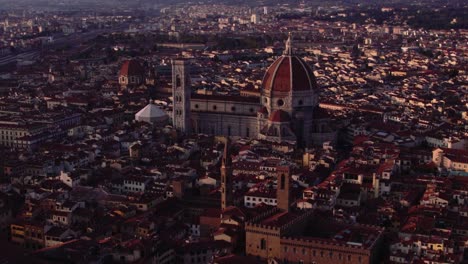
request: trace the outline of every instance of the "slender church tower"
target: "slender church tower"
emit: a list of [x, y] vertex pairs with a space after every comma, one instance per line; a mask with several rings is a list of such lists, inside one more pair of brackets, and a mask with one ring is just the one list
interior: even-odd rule
[[289, 211], [291, 203], [290, 198], [290, 185], [289, 187], [290, 179], [290, 168], [286, 166], [278, 166], [276, 172], [277, 170], [277, 207], [285, 211]]
[[232, 162], [230, 148], [230, 141], [229, 137], [226, 137], [225, 147], [224, 150], [221, 169], [221, 208], [223, 212], [228, 206], [232, 205]]
[[190, 99], [191, 95], [190, 76], [190, 70], [189, 61], [182, 59], [176, 59], [172, 61], [172, 75], [173, 97], [173, 123], [174, 127], [184, 133], [188, 134], [191, 132]]

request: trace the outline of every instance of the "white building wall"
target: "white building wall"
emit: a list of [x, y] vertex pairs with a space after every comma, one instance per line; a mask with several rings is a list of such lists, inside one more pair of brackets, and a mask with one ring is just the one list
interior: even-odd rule
[[253, 208], [257, 206], [259, 204], [263, 203], [268, 205], [275, 206], [277, 205], [277, 198], [265, 197], [249, 196], [245, 195], [247, 196], [244, 196], [244, 206], [248, 207], [249, 208]]

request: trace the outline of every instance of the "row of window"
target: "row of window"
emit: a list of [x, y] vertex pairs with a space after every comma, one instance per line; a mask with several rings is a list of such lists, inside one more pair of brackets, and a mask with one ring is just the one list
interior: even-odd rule
[[[261, 202], [268, 202], [273, 203], [274, 201], [274, 199], [264, 198], [258, 198], [258, 201]], [[255, 197], [251, 197], [247, 196], [246, 199], [248, 201], [257, 201], [257, 198]]]
[[276, 167], [272, 167], [260, 166], [260, 170], [272, 172], [276, 171]]
[[[285, 103], [283, 99], [278, 99], [276, 102], [279, 107], [285, 106], [284, 105]], [[299, 106], [302, 106], [303, 104], [303, 100], [300, 100], [297, 102]], [[266, 104], [268, 103], [268, 99], [266, 98], [264, 98], [264, 103]]]
[[[232, 106], [231, 109], [232, 112], [236, 112], [237, 108], [234, 106]], [[215, 112], [216, 111], [218, 107], [216, 106], [218, 105], [213, 105], [212, 108]], [[254, 108], [250, 108], [249, 111], [250, 113], [254, 113], [255, 109]], [[200, 106], [197, 104], [194, 105], [195, 109], [199, 109]]]
[[42, 235], [41, 233], [31, 232], [31, 233], [28, 231], [24, 232], [26, 233], [26, 237], [27, 236], [34, 238], [42, 239]]
[[359, 203], [352, 201], [353, 202], [345, 200], [346, 201], [342, 202], [342, 204], [351, 205], [356, 205]]
[[[332, 251], [328, 251], [328, 254], [322, 250], [318, 252], [316, 250], [312, 250], [311, 253], [313, 257], [317, 257], [318, 255], [322, 258], [328, 255], [329, 258], [333, 258], [334, 254], [334, 252]], [[338, 253], [338, 258], [339, 260], [343, 260], [345, 258], [344, 254], [340, 253]], [[309, 251], [304, 248], [302, 248], [301, 251], [302, 255], [307, 255], [308, 252]], [[347, 261], [352, 261], [353, 257], [349, 253], [346, 257]], [[292, 249], [292, 253], [296, 254], [300, 252], [294, 247]], [[286, 253], [290, 250], [289, 249], [286, 245], [284, 248], [284, 252]], [[358, 256], [358, 262], [361, 263], [362, 261], [362, 257], [360, 256]]]
[[54, 219], [55, 217], [57, 221], [59, 221], [66, 222], [67, 220], [67, 218], [66, 217], [54, 216]]
[[141, 188], [131, 187], [125, 186], [124, 189], [130, 191], [143, 191], [143, 189]]
[[463, 164], [455, 163], [454, 164], [455, 169], [456, 167], [461, 168], [467, 168], [467, 164]]
[[144, 186], [144, 183], [139, 182], [127, 181], [125, 179], [124, 184], [129, 184], [133, 185]]
[[22, 136], [26, 134], [26, 132], [10, 131], [1, 130], [0, 133], [0, 134], [5, 135], [11, 135]]
[[48, 241], [55, 241], [62, 242], [60, 238], [57, 237], [47, 236], [44, 238]]
[[125, 77], [121, 77], [120, 79], [122, 83], [124, 83], [128, 81], [130, 81], [132, 83], [139, 82], [140, 78], [137, 78], [133, 76], [132, 75], [129, 79]]

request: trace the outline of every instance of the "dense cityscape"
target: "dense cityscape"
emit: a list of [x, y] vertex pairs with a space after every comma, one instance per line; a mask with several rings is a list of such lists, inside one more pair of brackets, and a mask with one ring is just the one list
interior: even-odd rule
[[0, 0], [0, 245], [0, 263], [212, 263], [275, 264], [298, 263], [320, 264], [337, 263], [468, 263], [468, 2], [455, 0], [383, 1], [299, 1], [295, 0], [231, 1], [139, 1]]

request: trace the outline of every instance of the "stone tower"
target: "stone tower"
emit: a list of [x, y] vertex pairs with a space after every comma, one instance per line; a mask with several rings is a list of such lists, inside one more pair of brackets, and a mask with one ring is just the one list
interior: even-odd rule
[[230, 148], [230, 141], [229, 137], [226, 137], [225, 147], [224, 150], [221, 169], [221, 208], [223, 212], [228, 206], [232, 205], [232, 164]]
[[290, 185], [289, 187], [290, 179], [290, 171], [289, 167], [285, 166], [279, 166], [276, 171], [277, 173], [277, 207], [285, 211], [289, 211], [290, 205], [291, 204], [290, 199]]
[[173, 96], [173, 123], [174, 127], [184, 133], [188, 134], [191, 132], [190, 99], [191, 95], [190, 76], [190, 70], [189, 61], [182, 59], [176, 59], [172, 61], [172, 74]]

